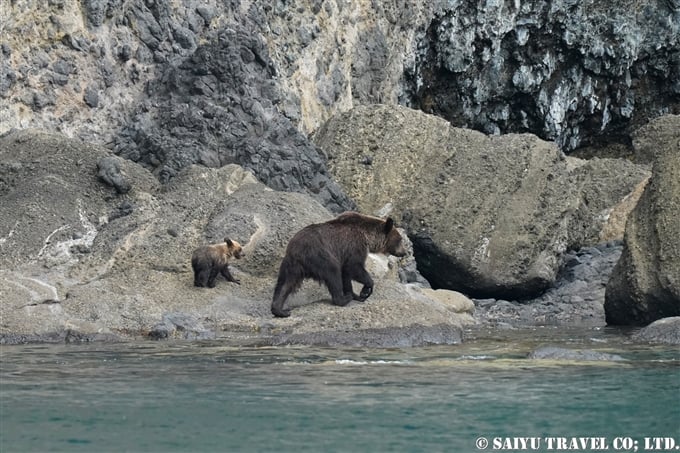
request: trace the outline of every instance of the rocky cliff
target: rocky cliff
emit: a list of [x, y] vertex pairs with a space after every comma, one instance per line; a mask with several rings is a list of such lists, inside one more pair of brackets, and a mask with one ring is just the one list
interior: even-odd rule
[[627, 142], [630, 131], [646, 122], [650, 116], [678, 111], [680, 104], [680, 2], [676, 1], [543, 1], [479, 1], [453, 0], [442, 3], [427, 25], [426, 35], [419, 41], [415, 63], [407, 69], [409, 100], [413, 105], [443, 117], [453, 123], [482, 130], [488, 133], [527, 131], [556, 142], [564, 151], [595, 143]]
[[193, 162], [215, 167], [236, 162], [252, 170], [260, 180], [277, 189], [306, 191], [336, 212], [352, 206], [326, 174], [323, 158], [305, 136], [336, 111], [349, 108], [355, 102], [396, 102], [405, 58], [415, 42], [414, 16], [419, 24], [430, 18], [432, 7], [415, 2], [376, 8], [371, 2], [210, 2], [74, 1], [47, 2], [27, 1], [3, 3], [2, 65], [0, 86], [2, 129], [32, 127], [47, 128], [112, 148], [117, 154], [148, 165], [163, 182]]
[[1, 4], [0, 133], [14, 127], [40, 127], [108, 146], [120, 154], [151, 166], [162, 180], [193, 162], [213, 166], [236, 163], [253, 170], [260, 180], [275, 188], [307, 191], [335, 210], [350, 206], [326, 175], [322, 157], [306, 137], [334, 114], [365, 103], [407, 104], [441, 116], [456, 126], [472, 127], [487, 133], [528, 132], [556, 142], [564, 151], [601, 140], [629, 142], [629, 132], [652, 116], [679, 111], [680, 99], [680, 5], [675, 1], [580, 2], [558, 1], [544, 2], [402, 1], [390, 2], [297, 0], [272, 2], [210, 1], [153, 2], [110, 0], [17, 0]]

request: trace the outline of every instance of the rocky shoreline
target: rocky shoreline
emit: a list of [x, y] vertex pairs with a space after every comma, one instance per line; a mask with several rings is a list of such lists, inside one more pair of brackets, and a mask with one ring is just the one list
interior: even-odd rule
[[[670, 3], [634, 12], [619, 2], [572, 8], [568, 2], [552, 2], [549, 9], [535, 5], [480, 5], [464, 1], [446, 6], [433, 1], [375, 5], [301, 0], [227, 7], [217, 2], [60, 1], [28, 1], [0, 6], [5, 22], [0, 48], [0, 343], [185, 338], [198, 340], [230, 336], [270, 344], [409, 346], [458, 343], [472, 327], [643, 325], [680, 315], [679, 187], [680, 163], [679, 9]], [[298, 229], [346, 210], [394, 218], [411, 250], [404, 260], [371, 256], [368, 263], [378, 284], [370, 300], [343, 308], [330, 305], [324, 288], [306, 284], [294, 301], [297, 314], [286, 320], [271, 319], [269, 305], [277, 270], [287, 242]], [[242, 285], [219, 280], [216, 289], [193, 288], [189, 258], [194, 247], [221, 240], [227, 235], [244, 244], [248, 257], [232, 266]]]
[[[301, 292], [293, 297], [294, 315], [287, 319], [273, 319], [268, 308], [277, 270], [289, 238], [304, 225], [329, 219], [334, 215], [312, 198], [301, 193], [272, 191], [239, 166], [231, 165], [216, 169], [192, 165], [164, 186], [141, 165], [111, 155], [106, 149], [61, 136], [25, 129], [0, 136], [3, 207], [2, 266], [0, 288], [2, 295], [0, 342], [6, 344], [28, 342], [118, 341], [137, 338], [158, 339], [179, 338], [197, 340], [230, 337], [267, 345], [300, 344], [394, 347], [460, 343], [465, 329], [480, 326], [503, 328], [534, 326], [605, 325], [603, 303], [607, 280], [625, 245], [619, 240], [566, 252], [551, 287], [539, 296], [522, 300], [472, 299], [449, 289], [432, 290], [416, 269], [412, 246], [405, 234], [410, 256], [400, 260], [371, 254], [368, 267], [377, 282], [375, 294], [366, 302], [342, 307], [331, 306], [325, 288], [305, 283]], [[248, 256], [231, 266], [241, 285], [219, 280], [216, 288], [194, 288], [189, 261], [191, 250], [200, 244], [214, 242], [226, 234], [242, 242]]]
[[613, 241], [592, 247], [585, 247], [576, 251], [570, 251], [565, 254], [563, 266], [560, 270], [554, 286], [537, 298], [525, 301], [510, 301], [491, 299], [474, 300], [476, 308], [474, 317], [480, 324], [502, 328], [511, 328], [533, 326], [606, 326], [603, 304], [606, 286], [612, 271], [621, 254], [623, 247], [622, 241]]

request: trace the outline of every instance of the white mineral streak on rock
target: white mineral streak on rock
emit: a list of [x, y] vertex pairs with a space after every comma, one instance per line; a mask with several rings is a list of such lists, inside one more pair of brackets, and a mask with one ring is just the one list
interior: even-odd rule
[[88, 219], [85, 211], [82, 207], [82, 200], [78, 200], [79, 210], [80, 227], [84, 230], [83, 234], [79, 236], [52, 244], [52, 238], [57, 234], [61, 232], [72, 228], [72, 225], [63, 225], [51, 232], [44, 241], [44, 245], [35, 258], [38, 260], [47, 260], [51, 265], [68, 264], [74, 261], [71, 251], [72, 247], [77, 247], [90, 248], [92, 245], [97, 235], [97, 229]]

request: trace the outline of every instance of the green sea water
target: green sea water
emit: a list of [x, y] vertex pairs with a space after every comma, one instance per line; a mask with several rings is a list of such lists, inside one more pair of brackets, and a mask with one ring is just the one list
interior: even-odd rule
[[[680, 352], [677, 347], [640, 345], [630, 342], [624, 332], [604, 329], [536, 329], [504, 332], [471, 332], [463, 345], [399, 349], [334, 349], [303, 347], [236, 347], [227, 341], [3, 346], [0, 350], [0, 452], [246, 452], [250, 451], [377, 452], [476, 452], [482, 436], [488, 443], [486, 451], [560, 451], [548, 438], [565, 439], [563, 446], [573, 446], [573, 437], [595, 438], [611, 451], [649, 451], [658, 437], [680, 442]], [[618, 354], [626, 360], [613, 362], [529, 360], [526, 353], [542, 345], [595, 350]], [[519, 438], [535, 438], [532, 450], [514, 449]], [[594, 451], [581, 447], [567, 451]]]

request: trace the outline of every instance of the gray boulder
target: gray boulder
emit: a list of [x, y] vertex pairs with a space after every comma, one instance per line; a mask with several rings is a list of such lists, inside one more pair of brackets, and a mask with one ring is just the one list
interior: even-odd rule
[[622, 255], [613, 272], [606, 289], [605, 306], [606, 319], [609, 324], [628, 325], [645, 325], [661, 318], [680, 315], [680, 217], [680, 116], [672, 115], [656, 119], [640, 131], [636, 141], [640, 154], [654, 156], [652, 176], [636, 207], [628, 218]]
[[680, 316], [663, 318], [656, 321], [643, 328], [632, 337], [636, 340], [643, 342], [680, 345]]
[[[0, 168], [3, 185], [0, 194], [0, 297], [0, 343], [39, 341], [86, 341], [139, 338], [227, 339], [237, 344], [322, 343], [329, 340], [328, 332], [339, 332], [347, 344], [405, 345], [436, 341], [448, 343], [462, 339], [462, 326], [473, 322], [468, 310], [454, 309], [415, 286], [398, 283], [398, 258], [370, 255], [369, 268], [376, 282], [375, 292], [367, 302], [334, 307], [326, 289], [310, 281], [289, 301], [295, 308], [292, 316], [283, 320], [273, 319], [269, 309], [279, 263], [289, 239], [304, 225], [332, 218], [330, 211], [305, 194], [273, 191], [256, 180], [252, 173], [234, 164], [217, 169], [189, 165], [162, 189], [151, 173], [133, 162], [109, 156], [103, 149], [77, 141], [33, 131], [19, 131], [0, 138]], [[194, 287], [190, 258], [192, 250], [203, 243], [220, 242], [227, 235], [243, 244], [247, 257], [230, 263], [231, 272], [242, 281], [240, 285], [218, 279], [216, 289]]]
[[613, 176], [619, 163], [614, 160], [589, 163], [565, 158], [554, 144], [543, 141], [532, 135], [487, 136], [475, 131], [453, 128], [444, 120], [402, 107], [375, 105], [356, 108], [329, 121], [315, 134], [314, 141], [327, 153], [330, 172], [363, 212], [377, 212], [387, 205], [393, 206], [392, 214], [403, 224], [412, 240], [419, 269], [433, 286], [461, 291], [474, 297], [515, 299], [535, 296], [553, 284], [559, 268], [561, 255], [570, 247], [579, 245], [598, 235], [596, 226], [604, 223], [606, 209], [628, 194], [644, 175], [644, 171], [624, 163], [627, 169], [618, 179]]
[[606, 325], [603, 305], [607, 281], [621, 254], [622, 242], [600, 244], [595, 247], [588, 247], [565, 253], [564, 263], [558, 274], [555, 284], [539, 297], [526, 301], [509, 301], [490, 299], [476, 300], [475, 320], [483, 325], [521, 327], [532, 326], [602, 326]]

